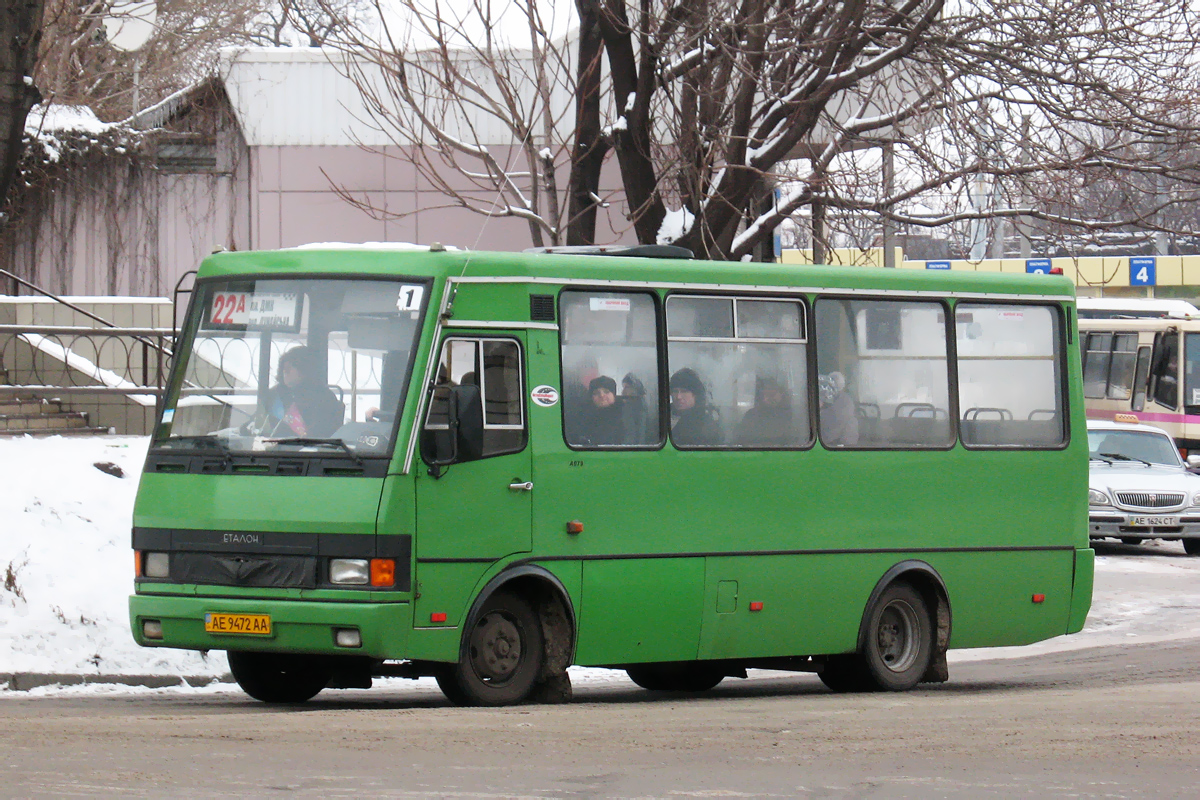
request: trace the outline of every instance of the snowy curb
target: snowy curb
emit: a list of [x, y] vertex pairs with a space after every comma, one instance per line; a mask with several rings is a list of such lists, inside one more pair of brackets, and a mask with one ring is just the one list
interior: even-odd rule
[[93, 684], [112, 684], [153, 688], [161, 688], [181, 686], [200, 687], [207, 686], [213, 683], [232, 683], [232, 675], [193, 675], [189, 676], [167, 675], [100, 675], [24, 672], [26, 673], [0, 673], [0, 691], [25, 691], [46, 686], [63, 686]]

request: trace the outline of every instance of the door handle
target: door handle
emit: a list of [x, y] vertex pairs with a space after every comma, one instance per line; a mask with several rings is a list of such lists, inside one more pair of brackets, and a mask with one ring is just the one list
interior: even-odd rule
[[514, 482], [509, 484], [509, 489], [513, 491], [523, 491], [528, 492], [533, 490], [533, 484], [530, 480], [526, 482]]

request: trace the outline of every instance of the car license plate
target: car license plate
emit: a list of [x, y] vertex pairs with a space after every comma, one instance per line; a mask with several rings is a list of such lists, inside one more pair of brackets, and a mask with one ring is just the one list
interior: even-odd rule
[[261, 614], [246, 614], [205, 612], [205, 632], [229, 634], [271, 635], [271, 620], [269, 615]]
[[1179, 525], [1179, 518], [1175, 516], [1135, 516], [1130, 518], [1130, 525], [1140, 527], [1174, 527]]

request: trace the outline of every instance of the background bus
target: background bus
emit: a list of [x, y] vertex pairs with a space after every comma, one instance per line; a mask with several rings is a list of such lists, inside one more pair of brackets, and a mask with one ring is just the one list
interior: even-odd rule
[[1072, 285], [1065, 278], [549, 254], [430, 252], [364, 246], [215, 254], [203, 262], [137, 496], [132, 533], [138, 568], [129, 614], [134, 637], [143, 645], [227, 651], [233, 676], [250, 695], [268, 702], [302, 702], [328, 686], [368, 686], [375, 675], [433, 675], [454, 702], [492, 705], [569, 696], [568, 664], [620, 668], [645, 688], [701, 691], [753, 667], [813, 671], [833, 690], [901, 690], [947, 678], [946, 649], [1026, 644], [1081, 629], [1090, 604], [1093, 560], [1087, 529], [1087, 452]]
[[1107, 298], [1089, 298], [1081, 297], [1077, 299], [1078, 319], [1145, 318], [1200, 318], [1200, 309], [1188, 301], [1179, 299]]
[[1163, 428], [1172, 436], [1185, 455], [1200, 454], [1200, 318], [1123, 318], [1079, 319], [1080, 341], [1083, 353], [1084, 399], [1088, 418], [1145, 422]]

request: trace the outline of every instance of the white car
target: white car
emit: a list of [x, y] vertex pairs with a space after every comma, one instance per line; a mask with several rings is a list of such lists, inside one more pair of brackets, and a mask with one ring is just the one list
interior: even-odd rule
[[1089, 526], [1091, 539], [1116, 538], [1128, 544], [1137, 544], [1146, 539], [1182, 540], [1186, 553], [1200, 556], [1200, 476], [1188, 471], [1173, 441], [1165, 431], [1149, 425], [1090, 420], [1087, 424], [1090, 455]]

